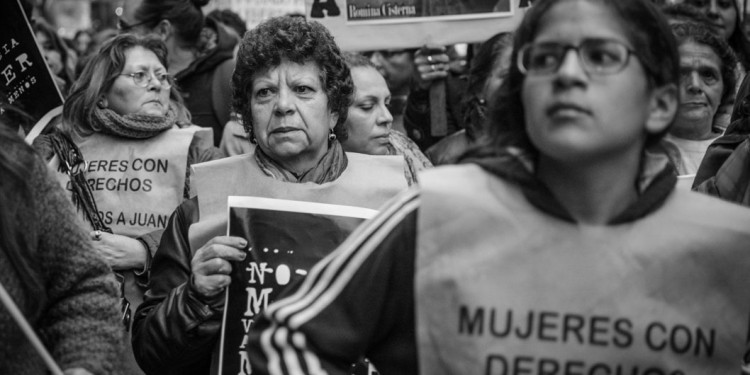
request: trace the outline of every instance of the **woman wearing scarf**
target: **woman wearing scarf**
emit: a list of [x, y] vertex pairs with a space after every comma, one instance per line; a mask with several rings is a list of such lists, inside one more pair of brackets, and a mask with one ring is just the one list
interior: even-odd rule
[[213, 349], [218, 346], [225, 298], [224, 291], [230, 281], [234, 262], [246, 258], [246, 239], [226, 236], [227, 196], [253, 196], [353, 206], [375, 209], [407, 187], [403, 157], [345, 153], [340, 143], [353, 89], [350, 73], [330, 33], [319, 23], [295, 17], [281, 17], [268, 20], [246, 34], [240, 47], [232, 82], [234, 108], [241, 116], [250, 140], [257, 145], [254, 152], [194, 166], [195, 174], [191, 188], [196, 188], [197, 196], [180, 205], [171, 218], [154, 260], [149, 291], [134, 318], [133, 347], [138, 362], [148, 374], [209, 374]]
[[[133, 310], [140, 304], [147, 282], [151, 261], [170, 213], [189, 195], [187, 170], [192, 163], [216, 159], [221, 154], [210, 145], [210, 135], [200, 136], [196, 126], [190, 126], [187, 113], [175, 92], [167, 71], [167, 52], [163, 42], [155, 38], [125, 34], [116, 37], [103, 45], [99, 53], [93, 57], [71, 89], [71, 93], [64, 105], [62, 131], [37, 139], [36, 144], [57, 169], [59, 182], [72, 193], [72, 199], [85, 219], [95, 248], [121, 277], [126, 298]], [[123, 300], [123, 323], [129, 328], [131, 311]], [[130, 356], [131, 374], [139, 371], [130, 353], [125, 353]]]
[[393, 117], [388, 107], [391, 100], [391, 95], [385, 80], [383, 76], [369, 59], [363, 55], [349, 52], [344, 54], [345, 60], [351, 72], [354, 87], [354, 91], [345, 126], [346, 138], [342, 145], [346, 151], [374, 155], [402, 155], [406, 162], [405, 175], [410, 185], [417, 183], [417, 173], [424, 169], [431, 168], [432, 164], [413, 141], [399, 131], [392, 129]]

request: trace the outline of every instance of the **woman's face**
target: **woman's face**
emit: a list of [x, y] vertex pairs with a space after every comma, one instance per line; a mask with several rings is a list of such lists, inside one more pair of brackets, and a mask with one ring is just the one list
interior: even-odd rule
[[679, 45], [681, 82], [680, 89], [681, 101], [677, 115], [676, 126], [698, 126], [710, 130], [715, 113], [720, 105], [724, 87], [721, 71], [722, 63], [721, 58], [709, 46], [690, 41]]
[[56, 50], [52, 41], [48, 37], [46, 33], [42, 32], [36, 32], [36, 38], [39, 45], [47, 63], [47, 64], [54, 75], [59, 75], [63, 69], [63, 65], [62, 56], [60, 51]]
[[328, 148], [328, 137], [339, 117], [329, 109], [328, 98], [321, 80], [321, 70], [315, 62], [307, 62], [302, 65], [283, 59], [280, 65], [257, 74], [253, 79], [250, 95], [250, 103], [252, 115], [253, 132], [259, 147], [271, 158], [282, 164], [314, 162], [320, 160]]
[[354, 101], [348, 110], [348, 116], [345, 124], [348, 134], [348, 139], [341, 143], [346, 151], [377, 155], [386, 155], [388, 151], [389, 140], [388, 135], [393, 122], [393, 118], [387, 107], [390, 101], [390, 92], [382, 75], [375, 68], [364, 66], [351, 68], [351, 73], [355, 89]]
[[[584, 69], [578, 53], [573, 49], [567, 49], [558, 70], [550, 73], [527, 74], [522, 85], [522, 96], [527, 132], [531, 141], [542, 155], [558, 161], [573, 161], [598, 160], [602, 157], [618, 155], [628, 152], [641, 152], [647, 133], [647, 123], [652, 94], [645, 70], [636, 56], [631, 55], [621, 71], [607, 75], [590, 74]], [[555, 4], [543, 18], [534, 43], [549, 42], [578, 46], [585, 40], [598, 39], [611, 39], [633, 49], [619, 18], [601, 4], [584, 0], [570, 0]], [[665, 129], [666, 124], [660, 129], [649, 129], [655, 132]]]
[[[126, 60], [122, 72], [115, 80], [106, 95], [106, 100], [109, 108], [121, 115], [136, 114], [142, 114], [160, 116], [164, 116], [169, 108], [170, 86], [161, 82], [156, 78], [168, 72], [153, 52], [140, 46], [136, 46], [125, 52]], [[145, 87], [137, 86], [132, 76], [127, 75], [141, 72], [146, 73], [150, 79]]]
[[686, 0], [686, 3], [702, 10], [709, 18], [712, 22], [713, 27], [726, 39], [729, 39], [735, 30], [737, 23], [737, 12], [732, 0]]

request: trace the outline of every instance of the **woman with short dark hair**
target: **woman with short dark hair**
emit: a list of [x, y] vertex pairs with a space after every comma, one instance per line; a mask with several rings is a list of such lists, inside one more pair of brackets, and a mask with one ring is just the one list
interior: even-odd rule
[[[322, 24], [297, 17], [278, 17], [267, 20], [245, 34], [239, 50], [232, 82], [235, 111], [240, 114], [250, 140], [257, 145], [253, 152], [194, 166], [196, 197], [179, 206], [172, 216], [155, 257], [146, 299], [135, 315], [133, 345], [136, 358], [143, 369], [149, 373], [170, 374], [208, 374], [214, 349], [219, 338], [226, 290], [238, 261], [247, 257], [259, 262], [257, 252], [246, 252], [247, 239], [227, 235], [227, 196], [249, 196], [354, 206], [376, 209], [407, 186], [403, 158], [395, 156], [379, 156], [345, 153], [339, 140], [345, 136], [344, 127], [353, 87], [350, 73], [332, 36]], [[305, 254], [313, 262], [319, 260], [322, 254]], [[302, 278], [296, 272], [291, 279]], [[279, 265], [269, 262], [268, 266], [274, 268]], [[313, 264], [305, 262], [302, 270]]]

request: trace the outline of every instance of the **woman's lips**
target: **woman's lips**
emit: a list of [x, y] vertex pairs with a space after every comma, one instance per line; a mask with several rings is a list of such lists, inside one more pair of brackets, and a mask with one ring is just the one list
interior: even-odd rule
[[586, 115], [590, 115], [591, 111], [583, 107], [576, 104], [570, 103], [556, 103], [551, 106], [547, 109], [546, 114], [551, 117], [562, 116], [578, 116], [582, 114]]

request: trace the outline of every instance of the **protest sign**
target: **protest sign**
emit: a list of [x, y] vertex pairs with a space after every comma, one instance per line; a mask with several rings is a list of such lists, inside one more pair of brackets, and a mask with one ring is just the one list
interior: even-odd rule
[[46, 123], [55, 115], [61, 112], [63, 98], [57, 86], [34, 37], [34, 33], [18, 0], [0, 2], [0, 72], [0, 120], [11, 126], [20, 125], [27, 134], [36, 123], [42, 120]]
[[248, 242], [246, 259], [233, 265], [232, 282], [227, 289], [219, 352], [218, 374], [247, 375], [252, 373], [246, 353], [246, 335], [257, 317], [287, 286], [304, 277], [313, 265], [332, 251], [365, 219], [373, 216], [377, 211], [357, 207], [253, 197], [243, 197], [229, 196], [228, 201], [228, 235], [245, 238]]
[[529, 1], [519, 0], [405, 0], [397, 2], [385, 0], [305, 0], [307, 18], [323, 23], [332, 33], [342, 50], [355, 51], [414, 48], [426, 45], [445, 45], [470, 42], [482, 42], [498, 32], [512, 31], [520, 21]]
[[[183, 200], [184, 195], [188, 150], [195, 138], [202, 139], [211, 138], [211, 129], [190, 127], [182, 129], [171, 129], [151, 138], [145, 139], [128, 139], [97, 133], [75, 140], [86, 161], [83, 172], [97, 204], [101, 220], [117, 234], [134, 237], [159, 229], [165, 228], [170, 215]], [[67, 191], [72, 189], [70, 179], [66, 174], [57, 173], [58, 180]]]

